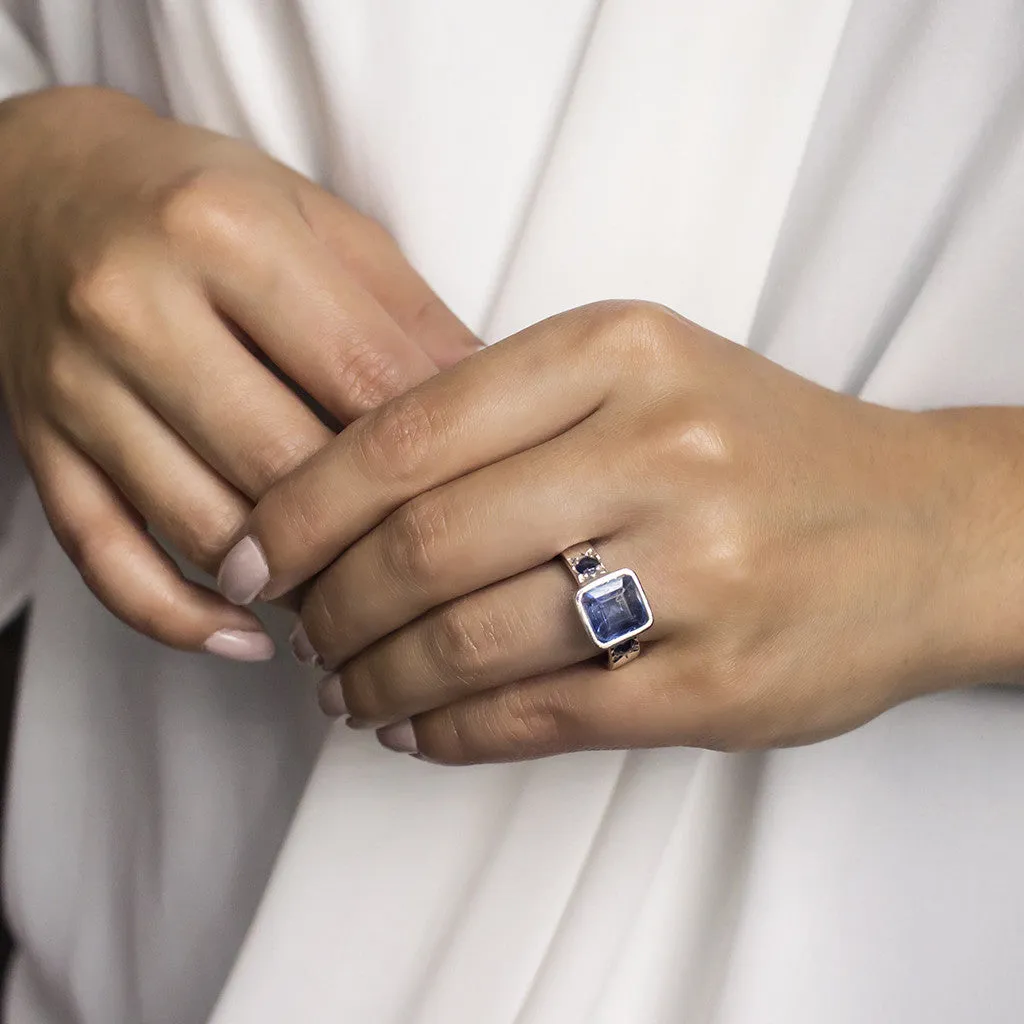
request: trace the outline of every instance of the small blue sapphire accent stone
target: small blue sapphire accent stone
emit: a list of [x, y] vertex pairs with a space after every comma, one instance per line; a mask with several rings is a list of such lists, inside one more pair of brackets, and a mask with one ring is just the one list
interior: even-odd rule
[[630, 572], [615, 574], [588, 585], [579, 595], [579, 605], [599, 643], [603, 646], [610, 646], [637, 634], [650, 625], [653, 620], [636, 579]]
[[578, 574], [583, 575], [587, 575], [594, 572], [600, 568], [601, 564], [600, 560], [593, 556], [583, 556], [576, 560], [573, 567]]

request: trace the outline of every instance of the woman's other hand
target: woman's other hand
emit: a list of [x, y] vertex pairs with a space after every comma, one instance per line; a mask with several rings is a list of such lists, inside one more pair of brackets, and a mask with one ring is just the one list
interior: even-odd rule
[[[0, 104], [0, 375], [5, 403], [55, 534], [99, 598], [130, 626], [173, 646], [247, 658], [265, 658], [273, 650], [255, 618], [209, 590], [187, 582], [146, 532], [147, 525], [204, 570], [214, 569], [245, 522], [253, 500], [334, 436], [295, 391], [301, 389], [338, 422], [346, 423], [471, 352], [478, 343], [406, 262], [386, 231], [348, 206], [247, 144], [158, 117], [135, 99], [102, 89], [55, 89]], [[283, 384], [271, 365], [298, 387]]]

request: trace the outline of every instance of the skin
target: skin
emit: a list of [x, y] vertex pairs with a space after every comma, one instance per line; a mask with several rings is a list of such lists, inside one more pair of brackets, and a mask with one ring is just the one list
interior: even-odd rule
[[[1020, 678], [1024, 661], [1021, 602], [1024, 412], [1012, 408], [900, 412], [827, 391], [654, 305], [617, 302], [588, 307], [543, 322], [435, 377], [361, 419], [263, 497], [248, 524], [269, 565], [268, 597], [318, 575], [301, 608], [311, 645], [333, 671], [320, 690], [325, 711], [353, 715], [353, 725], [381, 724], [384, 745], [449, 765], [530, 758], [583, 749], [681, 745], [733, 749], [806, 743], [851, 729], [908, 698], [939, 689]], [[613, 673], [602, 667], [573, 607], [574, 580], [554, 558], [562, 549], [592, 539], [610, 569], [629, 565], [643, 582], [656, 617], [639, 660]]]
[[186, 581], [148, 531], [165, 538], [186, 560], [206, 570], [214, 569], [243, 529], [254, 500], [332, 439], [337, 425], [348, 422], [461, 358], [480, 344], [412, 269], [383, 228], [314, 184], [244, 143], [158, 117], [139, 101], [104, 89], [55, 89], [0, 103], [0, 392], [57, 538], [101, 601], [133, 628], [174, 647], [200, 650], [227, 629], [235, 657], [270, 656], [257, 619], [206, 588]]

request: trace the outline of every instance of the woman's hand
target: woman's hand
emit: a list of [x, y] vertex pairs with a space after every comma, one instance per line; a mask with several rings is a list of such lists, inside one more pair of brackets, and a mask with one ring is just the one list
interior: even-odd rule
[[[607, 303], [558, 316], [474, 357], [362, 419], [264, 497], [255, 510], [245, 548], [265, 554], [264, 592], [278, 594], [333, 562], [307, 594], [301, 615], [312, 646], [335, 672], [321, 688], [324, 708], [363, 723], [391, 723], [380, 735], [385, 744], [449, 763], [527, 758], [586, 748], [674, 745], [741, 748], [809, 742], [854, 727], [898, 702], [929, 689], [1004, 676], [1020, 668], [1020, 615], [996, 613], [1008, 529], [993, 516], [989, 482], [1016, 478], [1021, 419], [1004, 458], [978, 458], [984, 446], [955, 414], [915, 414], [884, 409], [821, 388], [656, 306]], [[644, 585], [655, 617], [639, 659], [612, 673], [602, 666], [573, 606], [575, 583], [554, 555], [591, 539], [609, 569], [632, 567]]]
[[185, 579], [145, 532], [146, 524], [202, 569], [214, 569], [246, 520], [254, 499], [334, 436], [296, 390], [318, 402], [324, 419], [347, 422], [470, 352], [478, 344], [406, 262], [386, 232], [307, 180], [244, 143], [160, 118], [129, 96], [101, 89], [58, 89], [0, 104], [0, 381], [8, 410], [56, 535], [103, 603], [133, 627], [172, 645], [245, 658], [267, 657], [273, 650], [254, 617]]

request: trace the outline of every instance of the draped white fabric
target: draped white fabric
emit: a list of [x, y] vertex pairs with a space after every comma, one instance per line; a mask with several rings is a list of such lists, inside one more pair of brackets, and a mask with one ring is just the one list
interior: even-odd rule
[[[805, 749], [743, 756], [684, 750], [576, 755], [528, 765], [446, 770], [379, 751], [371, 737], [336, 729], [323, 738], [305, 676], [282, 661], [266, 668], [226, 666], [155, 649], [98, 609], [51, 541], [33, 574], [36, 609], [21, 707], [9, 812], [6, 893], [22, 946], [6, 1008], [12, 1024], [342, 1021], [364, 1024], [692, 1024], [1021, 1021], [1023, 886], [1024, 697], [992, 689], [915, 701], [849, 736]], [[525, 0], [513, 5], [401, 0], [154, 0], [63, 3], [9, 3], [13, 19], [0, 23], [0, 80], [8, 91], [31, 85], [46, 67], [61, 81], [98, 79], [130, 89], [184, 118], [252, 138], [383, 220], [453, 308], [491, 340], [582, 300], [651, 297], [830, 386], [899, 406], [1024, 401], [1024, 11], [1015, 0], [780, 0]]]

